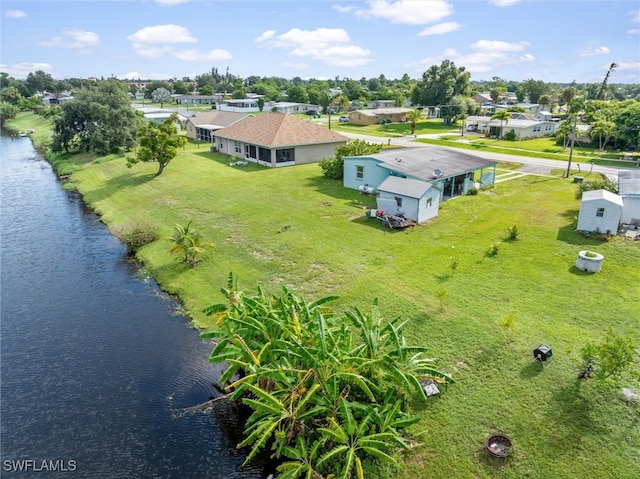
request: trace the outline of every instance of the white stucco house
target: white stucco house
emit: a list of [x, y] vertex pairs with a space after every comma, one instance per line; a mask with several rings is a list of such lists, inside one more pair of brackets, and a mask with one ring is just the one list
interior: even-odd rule
[[440, 203], [454, 197], [465, 195], [474, 187], [491, 185], [495, 183], [495, 169], [497, 162], [454, 150], [436, 147], [417, 147], [411, 148], [385, 150], [372, 155], [344, 157], [344, 176], [343, 183], [345, 187], [367, 192], [371, 191], [384, 199], [394, 198], [399, 211], [403, 212], [405, 216], [419, 223], [437, 216]]
[[469, 116], [466, 121], [466, 130], [481, 133], [487, 133], [492, 136], [500, 136], [502, 127], [504, 129], [503, 135], [512, 130], [518, 140], [549, 136], [555, 133], [559, 127], [560, 123], [556, 121], [533, 119], [527, 115], [514, 113], [508, 121], [502, 121], [486, 116]]
[[638, 223], [640, 226], [640, 170], [627, 170], [618, 172], [618, 195], [622, 198], [623, 206], [621, 218], [620, 222], [625, 224]]
[[581, 205], [576, 229], [579, 231], [607, 233], [605, 232], [617, 233], [621, 218], [623, 207], [623, 203], [622, 199], [619, 195], [603, 189], [586, 191], [582, 195]]

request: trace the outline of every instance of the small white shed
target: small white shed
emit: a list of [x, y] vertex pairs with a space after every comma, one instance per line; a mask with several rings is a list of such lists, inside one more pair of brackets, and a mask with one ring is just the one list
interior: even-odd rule
[[623, 208], [623, 203], [622, 198], [618, 195], [603, 189], [598, 190], [585, 191], [582, 196], [582, 200], [578, 219], [577, 230], [592, 232], [598, 231], [604, 233], [609, 231], [615, 234], [618, 230]]
[[431, 183], [393, 176], [389, 176], [378, 186], [379, 196], [379, 200], [393, 201], [396, 206], [397, 210], [404, 213], [405, 217], [419, 223], [424, 222], [438, 215], [439, 201], [441, 192]]

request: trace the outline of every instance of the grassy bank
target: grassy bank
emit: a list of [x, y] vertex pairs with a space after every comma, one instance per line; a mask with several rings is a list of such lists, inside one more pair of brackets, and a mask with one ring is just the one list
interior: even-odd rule
[[[341, 297], [335, 307], [368, 307], [374, 297], [380, 298], [381, 309], [387, 318], [400, 316], [410, 321], [407, 333], [411, 343], [428, 346], [458, 382], [439, 397], [413, 406], [423, 420], [412, 429], [419, 444], [401, 464], [398, 478], [635, 478], [640, 462], [640, 407], [622, 397], [621, 387], [640, 390], [639, 380], [628, 377], [621, 383], [576, 380], [577, 364], [572, 359], [585, 342], [599, 339], [609, 326], [640, 343], [640, 244], [616, 238], [608, 242], [584, 237], [573, 230], [579, 207], [574, 184], [563, 178], [528, 176], [498, 184], [490, 190], [444, 203], [437, 219], [411, 230], [393, 231], [366, 217], [364, 207], [375, 205], [375, 200], [322, 177], [316, 164], [269, 170], [252, 164], [244, 168], [228, 167], [228, 158], [192, 143], [155, 179], [156, 166], [140, 164], [127, 170], [123, 156], [83, 162], [70, 181], [116, 234], [141, 224], [157, 231], [159, 239], [139, 251], [138, 256], [165, 290], [180, 296], [196, 327], [212, 327], [200, 309], [222, 300], [219, 290], [232, 270], [245, 290], [260, 284], [268, 291], [277, 291], [284, 283], [309, 300], [335, 293]], [[207, 260], [192, 269], [168, 254], [173, 225], [191, 222], [216, 246]], [[489, 458], [481, 449], [486, 435], [498, 430], [511, 436], [515, 452], [503, 463]], [[605, 254], [603, 271], [593, 276], [574, 269], [577, 252], [586, 248]], [[554, 359], [544, 370], [532, 360], [532, 349], [544, 342], [553, 347]], [[505, 239], [507, 227], [517, 224], [522, 236], [513, 242]], [[504, 330], [500, 321], [509, 314], [516, 318], [514, 331]], [[501, 242], [497, 256], [486, 256], [489, 246]], [[453, 260], [460, 260], [454, 273], [451, 266]]]

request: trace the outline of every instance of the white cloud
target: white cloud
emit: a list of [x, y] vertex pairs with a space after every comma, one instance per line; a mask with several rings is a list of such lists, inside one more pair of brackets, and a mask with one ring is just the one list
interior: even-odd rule
[[[617, 70], [621, 71], [628, 70], [633, 70], [640, 71], [640, 61], [624, 61], [617, 63]], [[609, 65], [605, 66], [608, 70], [609, 66]]]
[[321, 28], [314, 30], [302, 30], [295, 28], [279, 36], [273, 31], [268, 31], [259, 36], [255, 41], [269, 47], [288, 51], [288, 56], [305, 58], [311, 61], [321, 62], [326, 65], [345, 67], [365, 65], [370, 62], [371, 52], [354, 44], [346, 31], [342, 29], [335, 29]]
[[20, 10], [7, 10], [5, 13], [5, 17], [10, 18], [23, 18], [27, 16], [26, 13]]
[[453, 21], [451, 22], [446, 22], [435, 25], [424, 30], [419, 33], [418, 36], [422, 36], [439, 35], [448, 33], [453, 32], [459, 30], [461, 26], [458, 22]]
[[368, 7], [364, 9], [360, 8], [353, 10], [356, 15], [362, 18], [369, 19], [383, 19], [395, 24], [422, 25], [440, 21], [453, 13], [453, 7], [447, 0], [432, 0], [428, 1], [420, 0], [369, 0]]
[[271, 39], [275, 36], [276, 31], [274, 30], [268, 30], [270, 31], [265, 31], [265, 32], [255, 39], [255, 41], [259, 43], [267, 41]]
[[522, 0], [490, 0], [489, 3], [496, 6], [501, 7], [507, 7], [515, 4], [520, 2]]
[[631, 29], [626, 32], [629, 35], [636, 35], [640, 34], [640, 29]]
[[480, 40], [470, 46], [475, 50], [480, 50], [484, 52], [490, 53], [503, 52], [510, 52], [521, 51], [525, 48], [530, 45], [529, 43], [524, 41], [511, 43], [502, 41]]
[[157, 4], [166, 5], [173, 6], [171, 5], [176, 5], [189, 2], [189, 0], [154, 0]]
[[29, 73], [37, 71], [43, 71], [47, 73], [52, 74], [53, 68], [50, 64], [46, 63], [21, 63], [19, 64], [0, 64], [0, 71], [5, 72], [10, 76], [19, 79], [26, 79]]
[[630, 12], [631, 19], [631, 23], [640, 23], [640, 9], [633, 11]]
[[47, 40], [40, 42], [39, 45], [47, 47], [62, 48], [68, 48], [82, 50], [94, 48], [100, 46], [100, 37], [95, 33], [86, 31], [69, 29], [62, 32], [62, 35], [53, 37]]
[[172, 56], [183, 61], [206, 62], [231, 59], [232, 55], [229, 51], [222, 49], [214, 49], [204, 53], [194, 49], [181, 50], [175, 47], [178, 44], [191, 43], [197, 43], [198, 39], [192, 35], [188, 29], [178, 25], [169, 24], [144, 27], [126, 38], [132, 42], [132, 46], [140, 56], [148, 58], [160, 58], [166, 56]]
[[588, 48], [584, 49], [580, 52], [580, 56], [583, 57], [593, 56], [598, 55], [605, 55], [610, 53], [610, 51], [607, 47], [603, 46], [595, 48]]
[[196, 38], [192, 36], [188, 29], [178, 25], [169, 24], [165, 25], [159, 25], [146, 27], [139, 30], [126, 38], [136, 44], [158, 44], [193, 43], [198, 42]]
[[470, 53], [462, 53], [452, 48], [446, 49], [439, 55], [425, 58], [408, 66], [415, 68], [419, 71], [423, 71], [435, 64], [440, 64], [443, 60], [448, 59], [452, 61], [458, 66], [464, 66], [466, 70], [473, 74], [497, 71], [506, 66], [515, 64], [526, 63], [535, 61], [535, 57], [531, 53], [522, 52], [530, 45], [527, 41], [515, 42], [509, 42], [489, 40], [480, 40], [469, 46], [473, 51]]
[[356, 10], [356, 7], [354, 6], [333, 5], [332, 5], [332, 8], [337, 11], [341, 13], [350, 13]]

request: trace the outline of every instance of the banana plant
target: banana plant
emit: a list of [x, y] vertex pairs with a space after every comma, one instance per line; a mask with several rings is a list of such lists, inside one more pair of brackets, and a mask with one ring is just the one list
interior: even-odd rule
[[364, 471], [362, 467], [362, 459], [367, 455], [396, 464], [395, 459], [390, 455], [398, 448], [405, 449], [409, 448], [400, 435], [391, 431], [383, 432], [371, 432], [371, 424], [373, 420], [372, 413], [357, 421], [348, 402], [342, 399], [340, 409], [340, 421], [333, 418], [328, 418], [329, 426], [318, 429], [323, 438], [333, 447], [318, 460], [318, 467], [329, 461], [341, 461], [342, 471], [340, 477], [346, 479], [350, 477], [351, 471], [355, 468], [357, 479], [364, 479]]

